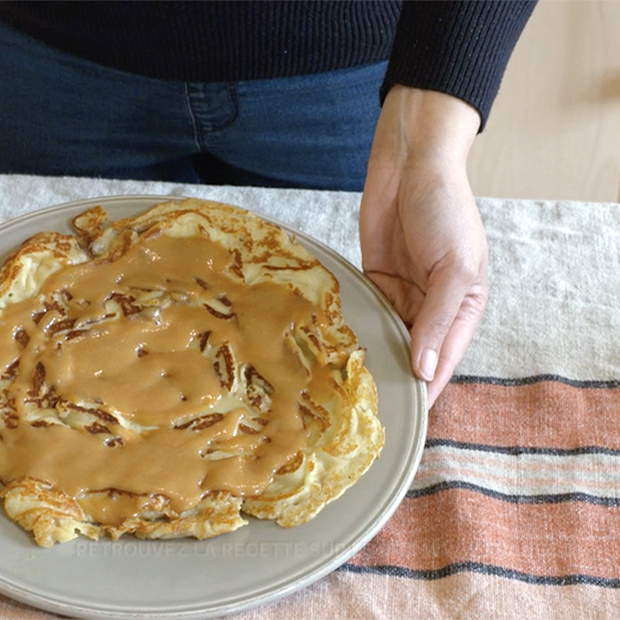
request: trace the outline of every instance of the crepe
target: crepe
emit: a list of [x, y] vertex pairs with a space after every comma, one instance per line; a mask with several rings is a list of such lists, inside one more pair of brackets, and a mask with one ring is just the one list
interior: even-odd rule
[[365, 364], [365, 352], [342, 316], [338, 281], [316, 258], [281, 228], [237, 207], [204, 200], [185, 199], [163, 202], [138, 215], [109, 222], [104, 208], [96, 207], [73, 219], [74, 235], [44, 232], [28, 240], [7, 259], [0, 272], [0, 491], [6, 513], [46, 548], [81, 535], [95, 540], [106, 534], [115, 540], [127, 532], [141, 538], [213, 537], [246, 525], [252, 517], [272, 520], [282, 527], [294, 527], [309, 520], [357, 481], [379, 455], [384, 442], [375, 383]]

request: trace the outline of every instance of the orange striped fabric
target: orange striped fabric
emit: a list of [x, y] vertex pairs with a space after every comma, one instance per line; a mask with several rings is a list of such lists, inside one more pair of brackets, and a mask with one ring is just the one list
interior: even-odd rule
[[350, 561], [345, 570], [380, 573], [420, 580], [434, 580], [460, 572], [481, 573], [541, 585], [587, 584], [620, 589], [620, 391], [616, 385], [572, 385], [557, 378], [537, 378], [515, 381], [456, 378], [431, 411], [426, 449], [414, 485], [392, 519], [373, 541]]

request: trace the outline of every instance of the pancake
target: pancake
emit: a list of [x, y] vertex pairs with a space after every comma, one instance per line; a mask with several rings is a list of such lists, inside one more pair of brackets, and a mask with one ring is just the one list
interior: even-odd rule
[[94, 539], [132, 534], [140, 538], [212, 537], [236, 530], [254, 518], [271, 520], [283, 527], [295, 527], [309, 520], [356, 482], [379, 455], [384, 441], [374, 380], [365, 365], [365, 352], [342, 316], [338, 281], [316, 258], [281, 228], [237, 207], [205, 200], [187, 199], [162, 202], [138, 215], [109, 222], [104, 208], [93, 208], [73, 219], [74, 234], [38, 233], [13, 252], [0, 269], [0, 492], [6, 514], [46, 547], [81, 536]]

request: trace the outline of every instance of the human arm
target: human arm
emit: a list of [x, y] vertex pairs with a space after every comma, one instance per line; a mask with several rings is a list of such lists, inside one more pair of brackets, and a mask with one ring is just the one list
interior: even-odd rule
[[476, 135], [483, 129], [512, 50], [536, 3], [532, 0], [474, 0], [418, 2], [405, 0], [381, 94], [383, 105], [372, 146], [360, 214], [360, 232], [363, 269], [386, 294], [410, 329], [412, 370], [428, 382], [429, 405], [433, 404], [460, 361], [482, 316], [487, 298], [487, 253], [486, 238], [467, 175], [467, 158]]
[[448, 381], [466, 349], [483, 313], [487, 297], [487, 260], [486, 237], [468, 180], [466, 168], [467, 156], [480, 125], [480, 117], [474, 109], [459, 99], [439, 92], [414, 89], [397, 85], [391, 89], [385, 100], [374, 137], [360, 211], [360, 235], [363, 269], [386, 295], [409, 328], [411, 336], [411, 360], [413, 372], [428, 382], [428, 398], [430, 407]]

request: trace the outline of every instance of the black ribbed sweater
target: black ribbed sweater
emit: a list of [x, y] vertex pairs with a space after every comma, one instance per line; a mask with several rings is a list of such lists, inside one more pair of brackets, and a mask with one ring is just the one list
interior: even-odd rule
[[389, 59], [381, 97], [396, 83], [446, 92], [467, 101], [479, 111], [484, 125], [500, 84], [509, 56], [534, 6], [535, 0], [464, 0], [460, 1], [370, 0], [243, 0], [203, 1], [186, 2], [122, 1], [96, 2], [0, 2], [0, 20], [60, 50], [112, 68], [157, 79], [189, 81], [229, 81], [273, 78], [334, 70]]

